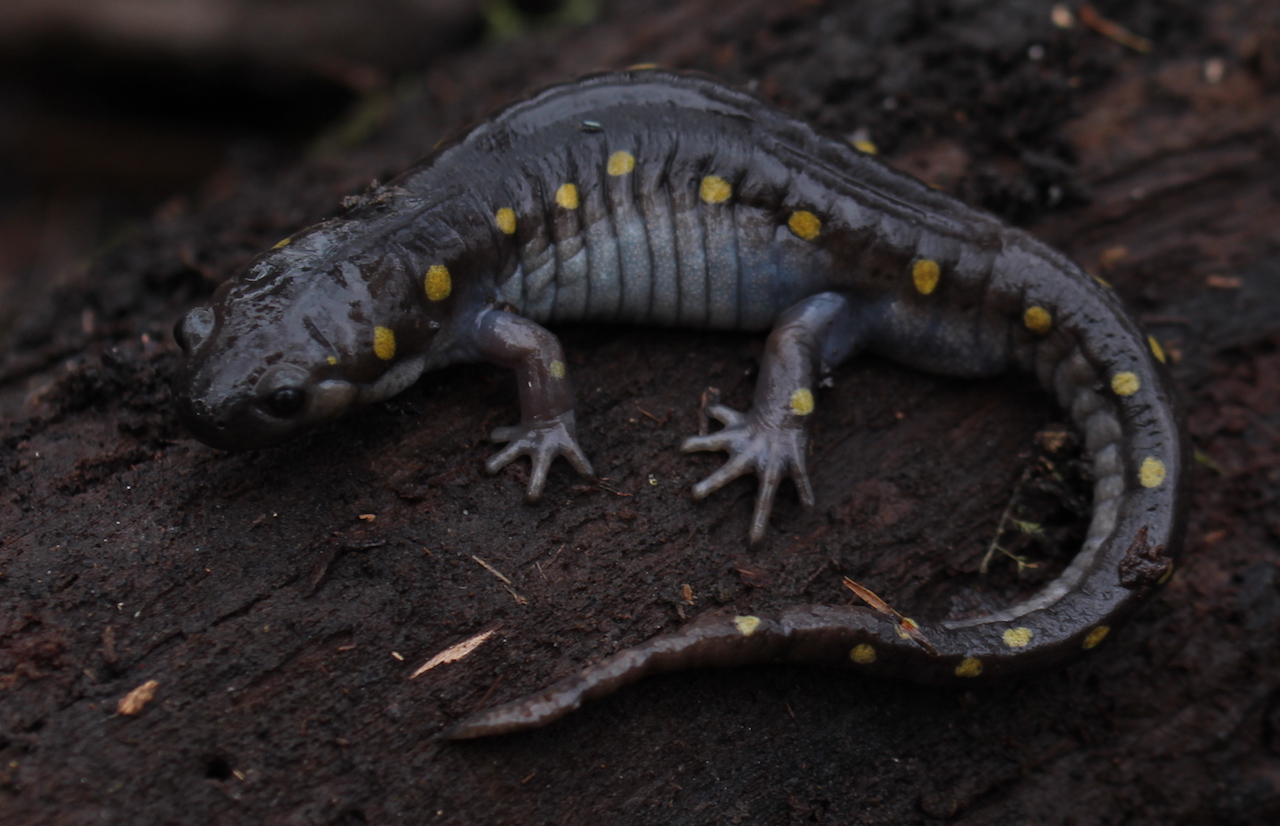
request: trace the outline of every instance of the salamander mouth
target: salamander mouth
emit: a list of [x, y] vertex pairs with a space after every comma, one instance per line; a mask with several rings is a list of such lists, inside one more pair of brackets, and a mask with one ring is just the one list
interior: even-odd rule
[[286, 410], [282, 410], [279, 401], [280, 388], [273, 388], [270, 393], [254, 393], [222, 406], [209, 404], [195, 392], [179, 394], [177, 404], [178, 416], [184, 425], [200, 442], [217, 449], [239, 451], [268, 447], [303, 432], [334, 420], [347, 411], [358, 398], [359, 389], [348, 381], [328, 380], [298, 391], [298, 400]]

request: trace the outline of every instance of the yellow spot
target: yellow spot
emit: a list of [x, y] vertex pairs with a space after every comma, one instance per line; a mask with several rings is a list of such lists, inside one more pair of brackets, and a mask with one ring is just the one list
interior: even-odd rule
[[971, 678], [979, 676], [983, 670], [983, 666], [980, 660], [976, 658], [970, 657], [964, 660], [956, 667], [954, 672], [956, 676], [964, 678]]
[[1021, 648], [1027, 646], [1033, 637], [1033, 631], [1025, 627], [1017, 627], [1005, 630], [1002, 636], [1004, 643], [1011, 648]]
[[335, 356], [328, 356], [327, 359], [328, 364], [332, 366], [337, 365], [338, 361]]
[[429, 300], [435, 302], [441, 301], [449, 297], [452, 288], [450, 271], [443, 264], [431, 265], [424, 278], [424, 289]]
[[1170, 563], [1165, 573], [1157, 581], [1157, 585], [1164, 585], [1170, 580], [1174, 572], [1175, 566], [1171, 563]]
[[1147, 457], [1143, 461], [1139, 471], [1139, 480], [1144, 488], [1155, 488], [1162, 484], [1166, 476], [1166, 468], [1162, 461], [1153, 457]]
[[818, 236], [822, 226], [821, 220], [811, 212], [801, 210], [792, 213], [788, 221], [788, 226], [794, 234], [804, 240], [812, 240]]
[[909, 632], [909, 630], [919, 630], [919, 625], [912, 619], [903, 617], [895, 627], [895, 630], [899, 637], [905, 640], [909, 640], [913, 638]]
[[292, 237], [286, 237], [280, 241], [275, 244], [271, 249], [276, 250], [286, 247], [292, 242]]
[[1133, 372], [1119, 372], [1111, 379], [1111, 388], [1117, 395], [1126, 397], [1134, 394], [1140, 389], [1140, 383], [1138, 378]]
[[750, 636], [755, 632], [761, 623], [760, 618], [753, 616], [738, 616], [734, 618], [734, 624], [738, 631], [744, 636]]
[[1083, 642], [1083, 647], [1086, 651], [1092, 649], [1098, 645], [1105, 639], [1109, 632], [1109, 626], [1103, 625], [1094, 628], [1087, 634]]
[[495, 214], [495, 222], [502, 233], [509, 235], [514, 234], [517, 226], [515, 213], [513, 209], [508, 207], [504, 207], [497, 210]]
[[1148, 341], [1150, 349], [1155, 358], [1162, 363], [1166, 363], [1166, 357], [1162, 347], [1157, 339], [1153, 336], [1148, 335]]
[[1046, 334], [1051, 329], [1053, 320], [1051, 314], [1045, 308], [1038, 306], [1032, 306], [1025, 311], [1024, 316], [1024, 322], [1026, 327], [1034, 333], [1041, 335]]
[[627, 67], [628, 70], [649, 70], [658, 68], [658, 64], [654, 63], [638, 63]]
[[577, 188], [573, 183], [567, 183], [560, 186], [557, 191], [555, 197], [556, 203], [560, 206], [566, 209], [577, 209], [579, 205], [579, 196]]
[[850, 653], [850, 659], [855, 663], [863, 665], [874, 663], [877, 655], [873, 646], [865, 643], [855, 646]]
[[729, 199], [732, 194], [732, 186], [722, 178], [710, 174], [702, 179], [699, 193], [702, 200], [707, 203], [721, 203]]
[[878, 148], [874, 142], [866, 139], [854, 140], [852, 145], [861, 152], [872, 155], [876, 155], [878, 152]]
[[549, 366], [549, 372], [552, 377], [556, 379], [564, 379], [566, 372], [566, 367], [563, 361], [559, 360], [553, 360]]
[[916, 289], [923, 295], [929, 295], [936, 289], [940, 276], [940, 267], [936, 261], [929, 259], [922, 259], [915, 262], [912, 268], [912, 276]]
[[607, 171], [610, 176], [620, 176], [634, 171], [636, 161], [633, 155], [629, 152], [620, 150], [615, 152], [610, 155], [607, 163]]
[[797, 415], [802, 416], [806, 416], [813, 412], [815, 405], [813, 394], [808, 388], [800, 388], [793, 392], [790, 399], [790, 408]]
[[374, 329], [373, 344], [375, 355], [380, 359], [386, 361], [391, 359], [395, 356], [396, 348], [396, 342], [394, 333], [390, 328], [378, 326]]
[[1108, 281], [1101, 277], [1097, 275], [1093, 275], [1092, 277], [1095, 282], [1104, 287], [1110, 289], [1113, 287]]

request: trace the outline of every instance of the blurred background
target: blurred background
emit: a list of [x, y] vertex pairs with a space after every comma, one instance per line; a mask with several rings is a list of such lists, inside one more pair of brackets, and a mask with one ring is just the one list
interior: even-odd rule
[[527, 31], [584, 22], [594, 14], [594, 0], [111, 0], [5, 0], [0, 5], [0, 331], [8, 328], [32, 291], [82, 272], [92, 255], [124, 240], [138, 220], [152, 215], [174, 197], [218, 185], [219, 175], [266, 170], [344, 138], [375, 121], [397, 96], [411, 90], [422, 70], [448, 53], [484, 40], [498, 41]]

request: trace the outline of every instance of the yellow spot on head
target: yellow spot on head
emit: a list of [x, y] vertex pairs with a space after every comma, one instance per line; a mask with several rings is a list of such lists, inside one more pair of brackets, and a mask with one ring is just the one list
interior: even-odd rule
[[424, 289], [428, 299], [434, 302], [442, 301], [450, 296], [452, 288], [451, 276], [447, 267], [441, 264], [435, 264], [429, 268], [424, 278]]
[[759, 617], [749, 616], [738, 616], [734, 618], [734, 624], [738, 631], [744, 636], [750, 636], [755, 632], [761, 623]]
[[271, 249], [276, 250], [286, 247], [292, 242], [292, 237], [286, 237], [280, 241], [275, 244]]
[[878, 148], [875, 143], [870, 140], [864, 139], [852, 141], [852, 144], [855, 148], [864, 153], [874, 155], [878, 153]]
[[732, 186], [722, 178], [710, 174], [702, 179], [699, 192], [701, 200], [707, 203], [721, 203], [729, 199], [732, 194]]
[[912, 271], [912, 276], [916, 289], [923, 295], [929, 295], [936, 289], [940, 276], [940, 267], [936, 261], [929, 259], [920, 259], [913, 264]]
[[1166, 476], [1166, 468], [1162, 461], [1153, 457], [1147, 457], [1143, 461], [1139, 470], [1139, 480], [1144, 488], [1155, 488], [1162, 484]]
[[555, 197], [556, 203], [563, 208], [572, 210], [579, 208], [579, 196], [577, 186], [571, 183], [567, 183], [560, 186], [557, 191]]
[[1024, 324], [1031, 331], [1039, 335], [1043, 335], [1049, 332], [1052, 327], [1053, 320], [1049, 311], [1039, 306], [1032, 306], [1025, 311], [1024, 316]]
[[983, 670], [983, 666], [980, 660], [976, 658], [970, 657], [965, 659], [956, 667], [954, 672], [956, 676], [964, 678], [973, 678], [979, 676]]
[[386, 361], [391, 359], [395, 356], [396, 348], [396, 342], [394, 333], [390, 328], [379, 326], [374, 329], [373, 346], [375, 355], [380, 359]]
[[804, 240], [812, 240], [817, 237], [821, 230], [822, 224], [821, 220], [811, 212], [802, 210], [793, 212], [788, 221], [788, 226], [794, 234]]
[[559, 360], [553, 360], [549, 366], [549, 372], [551, 376], [556, 379], [564, 379], [566, 372], [566, 367], [563, 361]]
[[626, 151], [619, 150], [611, 154], [608, 159], [607, 166], [607, 171], [610, 176], [619, 176], [624, 175], [633, 171], [636, 163], [634, 156], [630, 153]]
[[515, 213], [513, 209], [508, 207], [504, 207], [497, 210], [495, 214], [495, 222], [502, 233], [509, 235], [514, 234], [517, 226]]
[[1148, 341], [1150, 349], [1155, 358], [1162, 363], [1166, 363], [1166, 357], [1162, 347], [1158, 340], [1153, 336], [1148, 335]]
[[1033, 631], [1025, 627], [1016, 627], [1005, 630], [1002, 636], [1003, 642], [1011, 648], [1022, 648], [1029, 644], [1033, 636]]
[[1140, 387], [1140, 383], [1137, 377], [1133, 372], [1119, 372], [1112, 378], [1111, 383], [1112, 390], [1119, 396], [1130, 396], [1136, 393]]
[[327, 361], [329, 365], [334, 366], [332, 365], [337, 365], [338, 361], [336, 357], [331, 355], [327, 357]]
[[876, 653], [874, 647], [868, 644], [864, 643], [856, 646], [850, 651], [850, 659], [855, 663], [863, 665], [874, 663], [876, 659]]
[[797, 415], [802, 416], [806, 416], [813, 412], [815, 405], [813, 394], [808, 388], [800, 388], [793, 392], [790, 399], [790, 409]]
[[1083, 649], [1089, 650], [1097, 646], [1105, 639], [1109, 632], [1109, 626], [1102, 625], [1094, 628], [1088, 632], [1083, 642]]

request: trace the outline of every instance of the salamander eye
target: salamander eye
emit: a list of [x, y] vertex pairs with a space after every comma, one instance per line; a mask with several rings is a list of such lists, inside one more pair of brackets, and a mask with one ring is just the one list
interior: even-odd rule
[[286, 419], [295, 417], [303, 408], [307, 397], [303, 390], [293, 387], [285, 387], [275, 391], [266, 398], [265, 405], [272, 414], [279, 418]]

